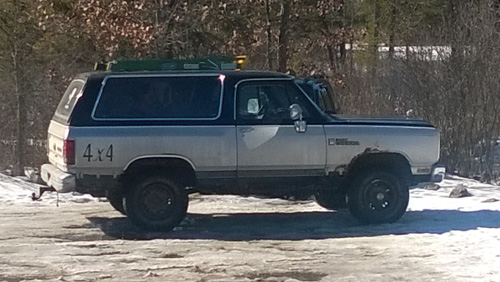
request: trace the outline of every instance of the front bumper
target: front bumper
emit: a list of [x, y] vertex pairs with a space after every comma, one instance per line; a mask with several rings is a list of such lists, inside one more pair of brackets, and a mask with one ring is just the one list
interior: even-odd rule
[[433, 166], [431, 176], [431, 182], [441, 182], [444, 178], [446, 173], [446, 169], [445, 166], [437, 164]]
[[49, 186], [54, 188], [58, 192], [62, 193], [71, 192], [75, 191], [76, 186], [75, 175], [68, 173], [62, 171], [53, 165], [51, 164], [43, 164], [41, 168], [41, 176], [43, 181]]
[[413, 175], [413, 179], [410, 185], [416, 185], [420, 183], [436, 183], [440, 182], [444, 179], [446, 171], [446, 168], [442, 165], [436, 164], [432, 166], [432, 167], [429, 174], [415, 175]]

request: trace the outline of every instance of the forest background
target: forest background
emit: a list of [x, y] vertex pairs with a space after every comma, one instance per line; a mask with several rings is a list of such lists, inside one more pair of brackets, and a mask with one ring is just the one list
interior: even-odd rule
[[53, 113], [67, 85], [76, 74], [92, 70], [94, 63], [118, 59], [167, 58], [193, 58], [210, 56], [247, 55], [249, 59], [246, 69], [275, 70], [302, 76], [323, 76], [333, 85], [335, 101], [342, 114], [380, 115], [404, 115], [420, 117], [437, 126], [441, 133], [441, 161], [451, 171], [468, 176], [475, 175], [488, 181], [498, 176], [499, 166], [497, 140], [500, 134], [500, 0], [230, 0], [226, 1], [202, 0], [0, 0], [0, 170], [20, 174], [25, 166], [39, 167], [46, 159], [46, 130]]

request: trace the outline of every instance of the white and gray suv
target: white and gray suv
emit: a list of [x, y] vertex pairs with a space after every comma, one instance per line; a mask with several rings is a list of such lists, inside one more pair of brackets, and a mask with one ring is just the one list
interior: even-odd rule
[[225, 70], [189, 70], [137, 71], [99, 71], [81, 74], [71, 82], [56, 111], [48, 129], [49, 164], [41, 166], [42, 178], [49, 186], [60, 192], [77, 191], [99, 197], [106, 196], [112, 205], [140, 227], [151, 230], [170, 230], [184, 218], [188, 204], [188, 193], [235, 194], [281, 197], [288, 195], [314, 195], [321, 206], [330, 209], [348, 208], [358, 220], [368, 223], [396, 222], [405, 213], [409, 199], [408, 186], [420, 182], [439, 181], [444, 173], [443, 168], [435, 167], [439, 157], [439, 134], [435, 127], [423, 121], [400, 119], [347, 119], [324, 113], [296, 84], [293, 77], [281, 73]]

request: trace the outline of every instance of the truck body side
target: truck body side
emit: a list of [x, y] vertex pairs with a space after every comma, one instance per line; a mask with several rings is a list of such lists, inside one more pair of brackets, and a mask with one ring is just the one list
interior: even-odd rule
[[[175, 74], [169, 73], [140, 73], [136, 74], [92, 73], [82, 75], [72, 83], [63, 97], [48, 130], [48, 155], [50, 164], [42, 165], [42, 179], [60, 192], [76, 191], [101, 196], [118, 195], [117, 209], [121, 208], [121, 197], [133, 199], [138, 180], [148, 175], [164, 175], [189, 192], [229, 194], [254, 194], [281, 197], [315, 195], [335, 204], [322, 206], [342, 207], [347, 197], [362, 185], [376, 191], [374, 201], [382, 200], [386, 197], [405, 197], [396, 195], [414, 183], [439, 180], [443, 175], [443, 170], [435, 170], [439, 156], [439, 131], [426, 122], [396, 119], [349, 119], [325, 114], [300, 90], [291, 77], [282, 74], [255, 72], [224, 72]], [[102, 101], [112, 98], [123, 104], [127, 96], [107, 98], [105, 87], [114, 83], [120, 90], [133, 80], [141, 84], [141, 79], [155, 81], [168, 80], [174, 82], [191, 77], [218, 81], [209, 99], [204, 103], [197, 103], [201, 110], [213, 108], [212, 113], [207, 117], [193, 113], [191, 117], [146, 118], [140, 117], [124, 117], [113, 108], [100, 109]], [[264, 92], [272, 90], [285, 93], [290, 101], [279, 107], [274, 104], [273, 114], [281, 119], [265, 120], [260, 103], [270, 104], [280, 102], [266, 96]], [[397, 221], [407, 207], [404, 199], [396, 213], [387, 214], [385, 221]], [[358, 177], [380, 182], [394, 192], [388, 193], [361, 181]], [[289, 111], [297, 104], [300, 111], [300, 120], [293, 120]], [[358, 198], [359, 204], [352, 204], [353, 214], [363, 213], [362, 198]], [[186, 91], [181, 99], [197, 99]], [[174, 99], [173, 90], [168, 90], [168, 99]], [[175, 223], [170, 222], [157, 228], [171, 227]], [[146, 223], [146, 227], [156, 228], [154, 223]], [[142, 222], [134, 214], [135, 221]], [[180, 220], [179, 214], [174, 221]]]

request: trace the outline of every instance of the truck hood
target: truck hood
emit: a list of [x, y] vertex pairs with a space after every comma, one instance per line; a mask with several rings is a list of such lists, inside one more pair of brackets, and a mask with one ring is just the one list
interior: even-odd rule
[[429, 127], [433, 127], [432, 125], [425, 121], [421, 119], [414, 119], [403, 116], [381, 117], [366, 117], [360, 116], [338, 115], [332, 115], [333, 120], [336, 122], [340, 122], [354, 124], [366, 124], [396, 126], [416, 126]]

